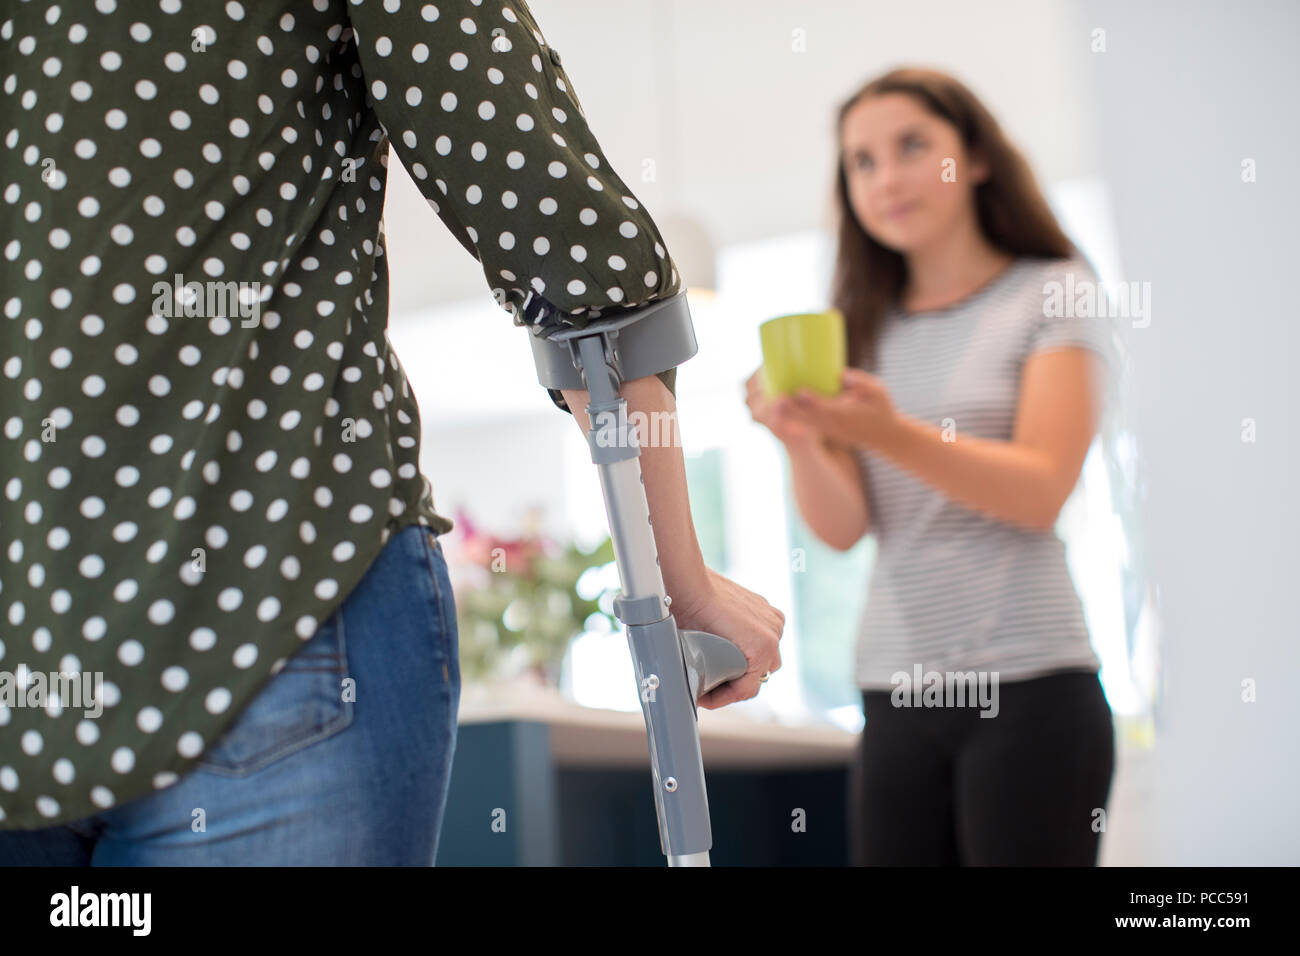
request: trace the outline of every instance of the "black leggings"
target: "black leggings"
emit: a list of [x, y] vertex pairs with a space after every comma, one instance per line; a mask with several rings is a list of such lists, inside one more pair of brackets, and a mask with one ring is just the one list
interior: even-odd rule
[[865, 724], [850, 779], [849, 815], [850, 859], [853, 865], [1095, 865], [1114, 764], [1112, 715], [1096, 673], [1068, 671], [998, 685], [998, 716], [981, 718], [978, 706], [894, 707], [890, 690], [863, 691]]

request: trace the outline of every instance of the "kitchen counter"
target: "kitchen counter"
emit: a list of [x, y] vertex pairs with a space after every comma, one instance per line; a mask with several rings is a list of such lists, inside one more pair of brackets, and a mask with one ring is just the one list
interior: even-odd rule
[[[557, 765], [568, 767], [638, 767], [649, 771], [649, 754], [642, 711], [629, 712], [582, 706], [565, 697], [557, 689], [534, 684], [520, 683], [490, 687], [476, 685], [463, 688], [459, 717], [461, 726], [499, 721], [535, 721], [549, 725], [552, 756]], [[850, 759], [859, 736], [831, 726], [795, 726], [762, 722], [728, 707], [716, 710], [699, 709], [698, 716], [702, 752], [705, 768], [763, 767], [788, 769], [842, 767]]]
[[[579, 706], [552, 687], [523, 684], [463, 687], [451, 781], [436, 865], [541, 866], [602, 865], [664, 866], [642, 713]], [[713, 838], [712, 865], [845, 865], [848, 772], [859, 736], [833, 727], [793, 727], [725, 709], [698, 711]]]

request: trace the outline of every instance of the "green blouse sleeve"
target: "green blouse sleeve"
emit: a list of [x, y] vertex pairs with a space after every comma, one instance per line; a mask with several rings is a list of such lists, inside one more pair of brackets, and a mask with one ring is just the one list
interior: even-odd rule
[[[680, 292], [680, 279], [653, 219], [605, 159], [555, 50], [548, 45], [524, 0], [480, 6], [468, 0], [442, 0], [432, 3], [350, 0], [349, 15], [372, 105], [394, 149], [436, 214], [480, 264], [495, 301], [535, 335], [559, 326], [582, 328], [592, 319]], [[671, 392], [675, 388], [675, 368], [659, 374]], [[569, 412], [559, 391], [548, 390], [557, 406]]]

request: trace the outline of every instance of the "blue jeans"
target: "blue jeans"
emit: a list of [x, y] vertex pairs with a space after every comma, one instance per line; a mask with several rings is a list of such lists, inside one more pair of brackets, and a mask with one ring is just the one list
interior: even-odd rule
[[[38, 830], [0, 831], [0, 865], [182, 866], [187, 865], [434, 865], [456, 739], [461, 682], [455, 604], [441, 544], [431, 528], [411, 524], [391, 537], [354, 591], [262, 691], [194, 769], [172, 787], [72, 823]], [[356, 694], [341, 692], [348, 677]]]

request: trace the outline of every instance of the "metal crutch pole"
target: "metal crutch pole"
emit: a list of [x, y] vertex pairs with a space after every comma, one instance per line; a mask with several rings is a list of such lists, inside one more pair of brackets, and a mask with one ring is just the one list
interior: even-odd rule
[[[617, 392], [622, 381], [671, 368], [697, 351], [684, 293], [631, 314], [533, 342], [541, 382], [549, 387], [586, 388], [590, 395], [588, 446], [599, 473], [621, 587], [613, 609], [626, 628], [646, 728], [661, 847], [670, 866], [708, 866], [712, 837], [698, 727], [697, 698], [720, 684], [744, 674], [748, 665], [742, 652], [726, 638], [700, 631], [678, 631], [664, 587], [639, 460], [640, 450], [634, 425], [628, 421], [626, 400]], [[538, 341], [563, 343], [583, 385], [557, 372], [557, 355]], [[653, 313], [657, 321], [638, 325]]]

